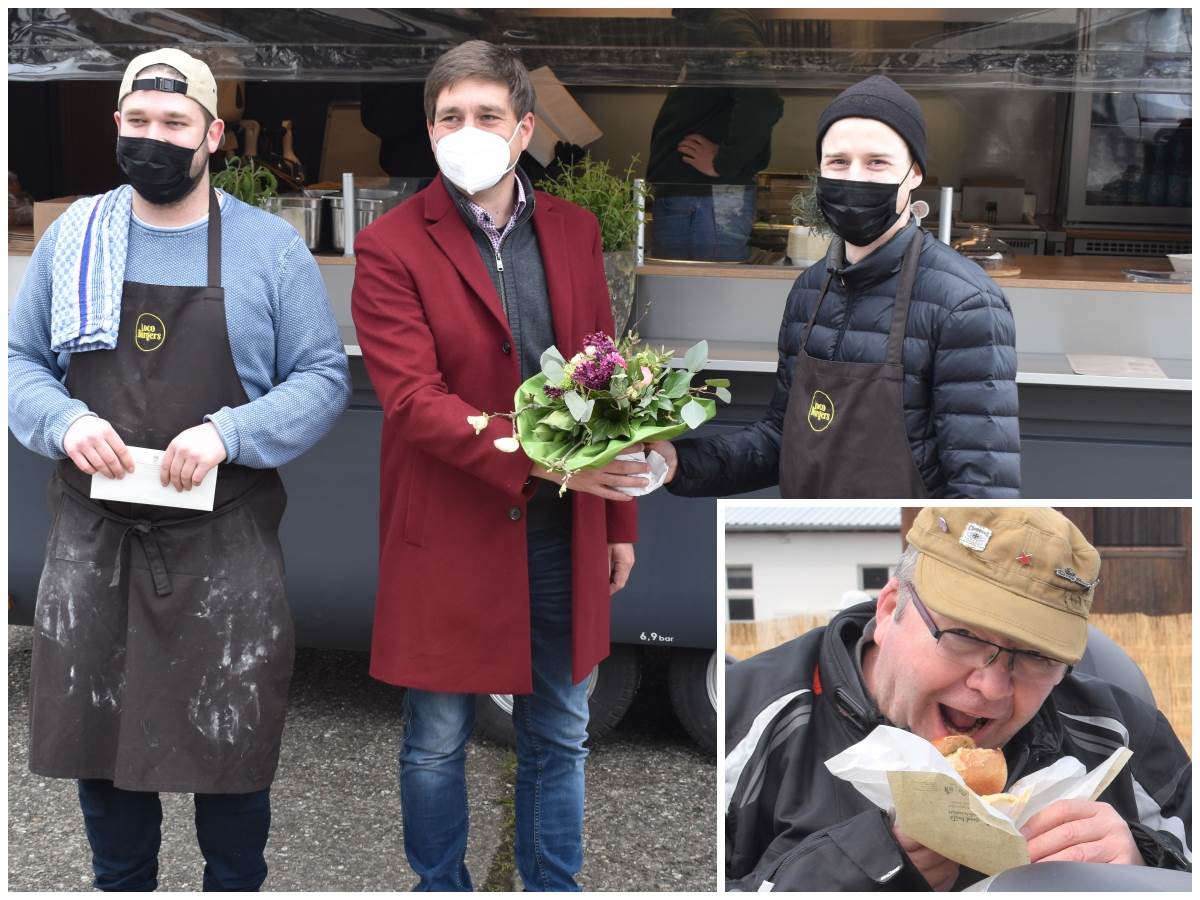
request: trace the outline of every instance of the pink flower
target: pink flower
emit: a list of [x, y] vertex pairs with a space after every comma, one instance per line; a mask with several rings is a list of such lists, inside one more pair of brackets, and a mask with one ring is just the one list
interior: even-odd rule
[[641, 372], [643, 376], [642, 380], [637, 383], [639, 387], [644, 387], [650, 384], [653, 378], [651, 370], [645, 366], [641, 366]]

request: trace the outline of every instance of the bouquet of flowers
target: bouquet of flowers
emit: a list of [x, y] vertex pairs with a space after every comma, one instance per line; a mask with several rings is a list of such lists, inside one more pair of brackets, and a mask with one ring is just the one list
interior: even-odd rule
[[564, 476], [562, 494], [573, 471], [605, 465], [638, 443], [669, 440], [704, 423], [716, 414], [716, 399], [731, 402], [728, 379], [707, 379], [702, 387], [692, 387], [692, 377], [707, 364], [708, 344], [704, 340], [687, 350], [682, 368], [671, 368], [672, 352], [641, 345], [635, 332], [616, 343], [602, 331], [586, 336], [583, 348], [568, 361], [553, 345], [541, 355], [541, 372], [522, 383], [515, 394], [515, 412], [471, 416], [467, 421], [480, 434], [494, 414], [513, 421], [513, 436], [495, 440], [497, 448], [508, 453], [521, 449], [535, 462]]

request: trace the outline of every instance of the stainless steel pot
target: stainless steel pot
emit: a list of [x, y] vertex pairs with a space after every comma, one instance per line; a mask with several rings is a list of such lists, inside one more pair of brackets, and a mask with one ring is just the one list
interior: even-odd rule
[[[399, 203], [403, 196], [402, 192], [393, 190], [369, 189], [356, 189], [354, 230], [356, 234]], [[332, 210], [332, 242], [336, 251], [342, 251], [345, 246], [345, 208], [344, 197], [340, 191], [325, 196]]]
[[309, 251], [316, 251], [320, 245], [322, 237], [322, 198], [297, 195], [281, 195], [263, 200], [263, 208], [270, 212], [279, 216], [292, 225], [303, 238]]

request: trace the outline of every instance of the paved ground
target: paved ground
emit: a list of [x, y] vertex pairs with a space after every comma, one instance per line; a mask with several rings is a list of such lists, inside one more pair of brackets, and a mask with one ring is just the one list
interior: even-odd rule
[[[400, 731], [400, 691], [369, 679], [364, 654], [308, 650], [299, 652], [279, 772], [273, 790], [273, 827], [266, 855], [271, 871], [264, 890], [397, 890], [413, 884], [402, 850], [395, 767]], [[716, 764], [691, 742], [671, 714], [662, 669], [652, 659], [633, 709], [614, 734], [594, 747], [589, 761], [583, 885], [588, 890], [709, 891], [716, 889]], [[27, 765], [28, 686], [31, 629], [9, 626], [8, 886], [10, 890], [89, 890], [91, 885], [90, 861], [73, 782], [30, 775]], [[477, 886], [509, 889], [511, 872], [504, 849], [508, 800], [511, 796], [511, 756], [507, 750], [480, 738], [469, 743], [467, 764], [472, 813], [468, 863]], [[198, 890], [203, 863], [195, 846], [190, 796], [163, 795], [164, 817], [159, 889]]]

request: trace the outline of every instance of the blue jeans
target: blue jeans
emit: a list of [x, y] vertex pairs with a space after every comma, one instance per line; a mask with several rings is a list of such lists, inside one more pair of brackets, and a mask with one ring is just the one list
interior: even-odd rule
[[[87, 836], [93, 852], [94, 887], [101, 891], [152, 891], [157, 887], [158, 858], [161, 836], [162, 809], [158, 793], [126, 791], [114, 787], [112, 781], [88, 779], [79, 781], [79, 795]], [[194, 794], [196, 828], [199, 845], [206, 862], [203, 877], [204, 891], [258, 891], [268, 872], [264, 854], [270, 823], [269, 789], [246, 794]]]
[[[585, 743], [588, 718], [587, 682], [571, 683], [572, 641], [570, 536], [563, 530], [549, 530], [529, 534], [529, 565], [533, 693], [515, 696], [513, 717], [517, 742], [515, 863], [527, 891], [580, 890], [574, 876], [582, 866]], [[468, 805], [465, 774], [465, 745], [474, 725], [475, 695], [407, 689], [404, 700], [404, 734], [399, 760], [405, 854], [420, 879], [415, 890], [473, 890], [465, 860], [468, 826]]]
[[756, 189], [752, 186], [728, 185], [713, 185], [710, 190], [698, 185], [697, 190], [711, 193], [687, 195], [665, 195], [654, 200], [652, 255], [657, 258], [708, 261], [742, 261], [748, 258], [755, 208]]

